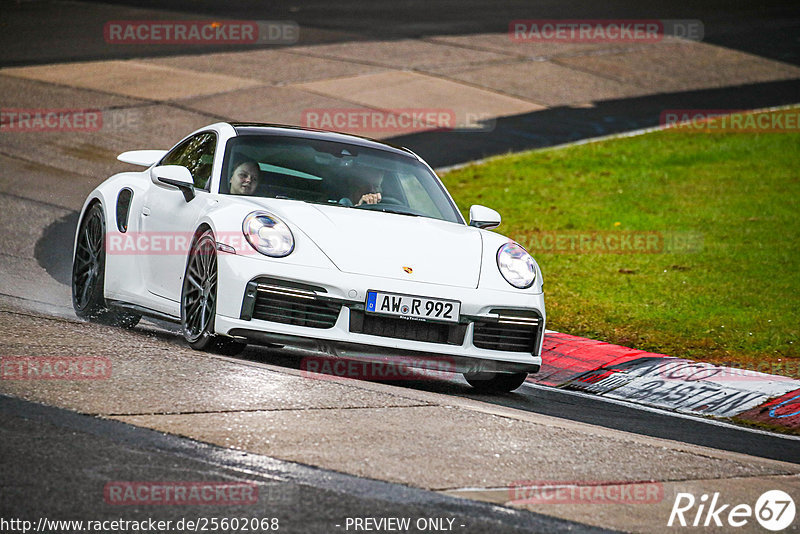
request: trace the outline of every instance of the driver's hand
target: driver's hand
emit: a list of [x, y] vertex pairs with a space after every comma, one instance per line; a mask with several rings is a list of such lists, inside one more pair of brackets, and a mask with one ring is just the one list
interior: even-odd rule
[[381, 193], [370, 193], [363, 195], [359, 201], [356, 205], [369, 204], [378, 204], [381, 200]]

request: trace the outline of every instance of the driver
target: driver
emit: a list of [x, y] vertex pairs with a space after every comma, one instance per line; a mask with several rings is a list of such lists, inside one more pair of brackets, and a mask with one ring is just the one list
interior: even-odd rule
[[363, 167], [357, 170], [355, 168], [351, 178], [352, 190], [350, 195], [350, 200], [357, 206], [364, 204], [376, 204], [380, 202], [382, 198], [381, 191], [381, 186], [384, 176], [384, 171], [373, 167]]
[[260, 180], [261, 174], [259, 166], [257, 162], [250, 160], [242, 160], [234, 163], [234, 169], [229, 179], [229, 189], [231, 194], [240, 195], [251, 195], [255, 192]]

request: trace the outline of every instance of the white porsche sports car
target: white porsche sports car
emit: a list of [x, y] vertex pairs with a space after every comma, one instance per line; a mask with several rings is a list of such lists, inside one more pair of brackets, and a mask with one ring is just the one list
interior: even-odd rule
[[73, 306], [79, 318], [133, 327], [143, 315], [181, 323], [183, 334], [192, 348], [233, 354], [251, 343], [307, 347], [344, 358], [365, 361], [401, 361], [407, 366], [440, 368], [443, 360], [479, 389], [508, 392], [520, 386], [528, 373], [539, 371], [545, 318], [541, 271], [535, 261], [520, 245], [488, 229], [500, 225], [500, 214], [484, 206], [472, 205], [468, 224], [431, 168], [412, 151], [355, 136], [283, 126], [219, 122], [192, 133], [170, 150], [142, 150], [122, 153], [117, 159], [147, 168], [140, 172], [123, 172], [110, 177], [90, 193], [82, 209], [75, 241], [72, 280]]

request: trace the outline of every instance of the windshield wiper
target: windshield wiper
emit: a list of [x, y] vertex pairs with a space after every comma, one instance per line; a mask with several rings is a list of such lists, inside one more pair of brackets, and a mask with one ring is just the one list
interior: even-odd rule
[[286, 200], [291, 200], [310, 204], [329, 205], [339, 205], [332, 201], [318, 201], [302, 199], [289, 197], [287, 196], [279, 195], [271, 198]]
[[389, 213], [404, 215], [415, 217], [418, 217], [419, 215], [405, 211], [395, 210], [387, 208], [381, 208], [379, 209], [375, 209], [372, 211], [380, 211], [384, 212]]

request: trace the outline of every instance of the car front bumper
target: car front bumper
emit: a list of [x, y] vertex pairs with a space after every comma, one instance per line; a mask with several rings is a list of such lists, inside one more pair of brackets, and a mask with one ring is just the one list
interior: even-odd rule
[[[220, 334], [244, 338], [253, 343], [272, 343], [309, 348], [339, 357], [365, 361], [382, 361], [399, 358], [410, 367], [441, 367], [443, 361], [456, 372], [537, 372], [541, 364], [541, 348], [545, 325], [544, 296], [529, 290], [503, 291], [448, 286], [410, 280], [376, 277], [341, 272], [333, 268], [308, 267], [249, 256], [218, 254], [219, 279], [215, 331]], [[376, 317], [363, 311], [368, 290], [454, 300], [461, 302], [459, 324], [434, 325], [400, 319], [390, 319], [370, 328], [364, 328]], [[283, 322], [268, 319], [269, 315], [254, 313], [254, 301], [261, 296], [260, 291], [281, 294], [280, 286], [287, 289], [277, 298], [287, 302], [299, 302], [294, 308], [331, 311], [330, 322], [322, 327], [305, 326], [306, 320]], [[503, 333], [519, 334], [519, 328], [531, 334], [530, 344], [522, 351], [503, 342]], [[431, 330], [431, 336], [438, 337], [437, 342], [425, 341], [429, 336], [419, 330]], [[491, 334], [492, 344], [486, 345], [487, 333]], [[391, 323], [401, 321], [397, 330]], [[494, 350], [485, 346], [512, 350]], [[388, 324], [392, 333], [382, 328]], [[319, 315], [312, 312], [301, 316]], [[300, 316], [293, 310], [289, 315]], [[303, 307], [308, 303], [316, 307]]]

